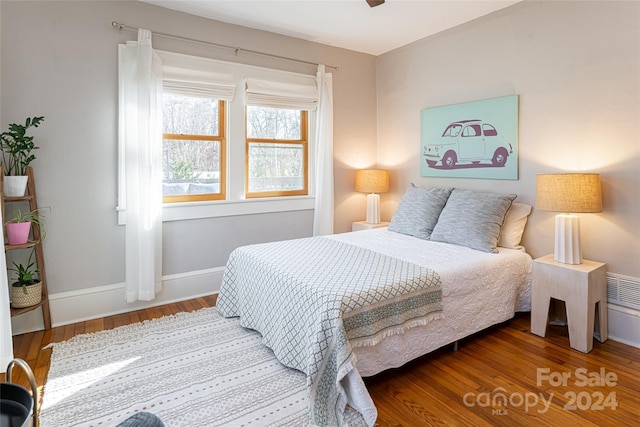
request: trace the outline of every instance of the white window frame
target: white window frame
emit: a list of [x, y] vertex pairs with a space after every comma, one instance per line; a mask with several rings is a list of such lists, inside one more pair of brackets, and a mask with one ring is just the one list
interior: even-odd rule
[[[226, 199], [205, 201], [163, 204], [163, 222], [183, 220], [303, 210], [313, 210], [315, 206], [315, 143], [316, 115], [312, 110], [309, 115], [308, 156], [308, 182], [309, 194], [305, 196], [286, 196], [245, 199], [246, 140], [245, 135], [246, 131], [245, 116], [246, 95], [244, 89], [247, 79], [261, 79], [284, 83], [316, 85], [316, 76], [241, 64], [163, 51], [156, 50], [162, 61], [164, 72], [179, 80], [179, 75], [201, 77], [211, 73], [220, 76], [232, 76], [231, 84], [235, 84], [236, 90], [232, 100], [227, 102], [226, 128], [227, 132], [226, 163]], [[119, 211], [119, 223], [124, 225], [124, 213]]]

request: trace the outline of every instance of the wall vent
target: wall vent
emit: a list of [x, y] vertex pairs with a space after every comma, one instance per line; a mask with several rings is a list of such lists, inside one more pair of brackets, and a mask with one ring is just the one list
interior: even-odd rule
[[640, 310], [640, 279], [607, 272], [607, 294], [608, 302], [622, 306], [635, 309]]

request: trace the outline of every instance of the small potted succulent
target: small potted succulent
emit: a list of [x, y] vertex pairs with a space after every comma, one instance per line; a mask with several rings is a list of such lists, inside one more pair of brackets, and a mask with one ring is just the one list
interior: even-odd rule
[[34, 137], [26, 134], [27, 130], [32, 127], [38, 127], [45, 117], [38, 116], [31, 118], [27, 118], [24, 125], [15, 123], [9, 124], [9, 130], [0, 134], [0, 149], [2, 153], [1, 163], [4, 169], [4, 188], [5, 196], [12, 197], [19, 197], [24, 196], [27, 184], [27, 175], [26, 170], [30, 163], [36, 158], [32, 151], [38, 149], [34, 142]]
[[12, 284], [11, 303], [14, 308], [21, 308], [33, 306], [41, 302], [42, 294], [42, 283], [38, 276], [39, 271], [36, 267], [36, 263], [33, 259], [34, 250], [31, 253], [26, 264], [12, 262], [15, 267], [8, 270], [15, 272], [16, 276], [16, 281]]
[[7, 242], [11, 245], [18, 245], [27, 243], [32, 223], [38, 226], [40, 230], [41, 239], [44, 239], [46, 235], [46, 223], [43, 216], [39, 212], [40, 209], [35, 209], [31, 211], [24, 212], [18, 209], [12, 219], [5, 221], [5, 225], [7, 233]]

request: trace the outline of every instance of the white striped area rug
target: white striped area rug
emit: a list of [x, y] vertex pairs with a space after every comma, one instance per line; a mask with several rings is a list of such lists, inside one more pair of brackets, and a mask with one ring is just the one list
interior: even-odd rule
[[[206, 308], [190, 313], [182, 313], [95, 333], [79, 335], [67, 341], [53, 345], [50, 369], [44, 391], [40, 420], [42, 426], [113, 426], [137, 412], [146, 411], [158, 415], [167, 426], [310, 426], [307, 415], [306, 377], [302, 372], [281, 365], [270, 350], [262, 344], [260, 334], [241, 327], [237, 318], [222, 318], [215, 308]], [[357, 413], [349, 411], [345, 415], [350, 426], [364, 423]]]

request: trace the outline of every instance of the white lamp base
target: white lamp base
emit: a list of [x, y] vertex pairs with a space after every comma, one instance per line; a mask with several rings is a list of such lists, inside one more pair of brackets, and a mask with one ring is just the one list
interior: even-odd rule
[[367, 201], [366, 222], [369, 224], [380, 224], [380, 195], [375, 193], [367, 194]]
[[561, 263], [570, 264], [581, 264], [582, 260], [580, 244], [580, 225], [579, 216], [570, 214], [558, 214], [555, 218], [555, 237], [554, 260]]

